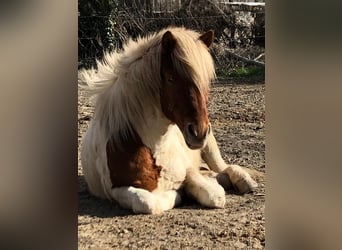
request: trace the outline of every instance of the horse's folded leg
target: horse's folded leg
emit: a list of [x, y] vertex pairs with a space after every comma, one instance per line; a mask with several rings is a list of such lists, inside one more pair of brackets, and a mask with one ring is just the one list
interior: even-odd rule
[[223, 208], [225, 204], [225, 192], [222, 186], [220, 186], [216, 180], [212, 178], [203, 176], [199, 173], [195, 172], [190, 173], [192, 174], [187, 173], [185, 189], [187, 193], [194, 197], [199, 203], [207, 207], [214, 208]]
[[121, 187], [117, 188], [113, 188], [111, 194], [113, 199], [118, 202], [121, 206], [125, 208], [130, 209], [135, 213], [140, 214], [158, 214], [166, 210], [172, 209], [175, 205], [179, 204], [181, 199], [179, 194], [175, 191], [171, 190], [166, 192], [152, 193], [147, 190], [139, 188], [131, 187]]
[[258, 186], [258, 185], [244, 169], [237, 165], [228, 165], [228, 166], [224, 171], [229, 177], [230, 180], [235, 190], [242, 194], [251, 192], [255, 190]]
[[116, 188], [113, 188], [111, 192], [112, 198], [120, 204], [123, 208], [131, 209], [134, 213], [141, 214], [157, 214], [163, 211], [156, 198], [152, 193], [146, 190], [138, 188], [132, 187], [120, 187]]
[[181, 203], [181, 197], [180, 193], [174, 190], [170, 190], [166, 191], [153, 193], [157, 198], [161, 206], [163, 211], [169, 210], [178, 205]]

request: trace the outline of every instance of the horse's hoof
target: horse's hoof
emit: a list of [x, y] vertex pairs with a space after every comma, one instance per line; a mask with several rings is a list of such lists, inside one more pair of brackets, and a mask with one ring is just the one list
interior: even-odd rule
[[258, 186], [258, 185], [249, 175], [244, 178], [240, 179], [238, 182], [233, 184], [235, 190], [242, 194], [253, 192]]
[[258, 185], [244, 169], [237, 165], [230, 165], [226, 170], [232, 183], [235, 190], [241, 194], [243, 194], [251, 192], [255, 190], [258, 186]]

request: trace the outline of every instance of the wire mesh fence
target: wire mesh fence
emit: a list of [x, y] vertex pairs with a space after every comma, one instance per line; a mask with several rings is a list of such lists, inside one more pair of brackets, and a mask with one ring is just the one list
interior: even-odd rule
[[[110, 51], [116, 49], [120, 49], [127, 39], [154, 32], [171, 25], [176, 26], [182, 26], [204, 32], [210, 29], [215, 29], [215, 42], [211, 51], [215, 61], [218, 77], [225, 78], [238, 67], [242, 67], [248, 64], [259, 66], [264, 63], [265, 34], [265, 4], [256, 2], [229, 2], [205, 0], [189, 0], [185, 1], [179, 0], [119, 0], [112, 12], [104, 14], [99, 11], [87, 12], [79, 8], [79, 19], [78, 58], [79, 68], [95, 67], [95, 60], [102, 58], [104, 51]], [[92, 0], [96, 2], [101, 0]]]

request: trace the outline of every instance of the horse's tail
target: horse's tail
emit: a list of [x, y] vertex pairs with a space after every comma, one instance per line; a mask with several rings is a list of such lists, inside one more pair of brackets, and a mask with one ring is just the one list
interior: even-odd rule
[[80, 69], [78, 72], [78, 87], [82, 89], [86, 89], [94, 94], [98, 94], [100, 92], [109, 85], [116, 83], [118, 66], [117, 60], [118, 54], [114, 52], [115, 53], [105, 53], [102, 61], [96, 60], [97, 69], [93, 68], [89, 69]]
[[93, 68], [91, 69], [87, 69], [89, 70], [84, 69], [80, 69], [78, 72], [78, 86], [83, 89], [86, 89], [91, 88], [97, 76], [95, 75], [97, 74], [95, 69]]

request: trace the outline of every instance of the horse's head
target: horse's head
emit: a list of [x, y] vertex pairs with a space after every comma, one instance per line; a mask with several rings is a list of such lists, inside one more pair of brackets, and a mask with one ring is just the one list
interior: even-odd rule
[[199, 35], [191, 41], [184, 42], [167, 30], [162, 37], [161, 48], [162, 52], [161, 59], [161, 75], [162, 83], [160, 95], [161, 108], [166, 117], [176, 124], [182, 132], [187, 145], [191, 149], [198, 149], [203, 147], [210, 130], [207, 107], [209, 86], [211, 79], [214, 75], [214, 69], [213, 62], [208, 49], [212, 45], [214, 37], [214, 31], [209, 31], [202, 35]]

